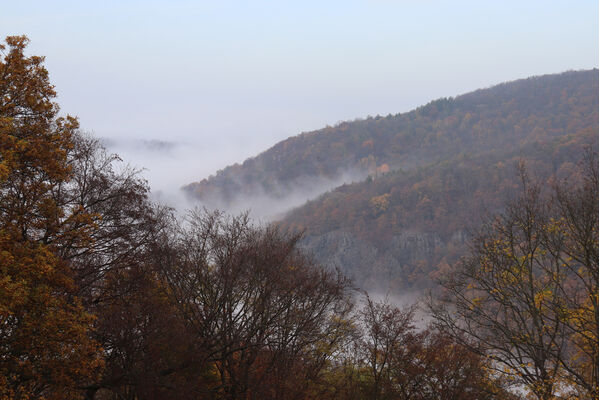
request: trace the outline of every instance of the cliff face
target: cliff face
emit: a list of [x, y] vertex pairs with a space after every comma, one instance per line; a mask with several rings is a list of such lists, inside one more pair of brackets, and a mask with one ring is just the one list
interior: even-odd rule
[[456, 261], [456, 256], [447, 261], [446, 256], [452, 248], [463, 249], [466, 244], [467, 236], [463, 230], [456, 231], [447, 242], [443, 240], [438, 234], [405, 231], [393, 236], [385, 248], [378, 247], [370, 241], [361, 239], [351, 232], [343, 230], [336, 230], [325, 234], [314, 236], [308, 236], [303, 240], [302, 245], [305, 249], [313, 253], [323, 264], [341, 269], [352, 278], [357, 285], [363, 289], [386, 292], [393, 289], [420, 289], [434, 286], [434, 282], [437, 277], [428, 267], [436, 263], [441, 264]]

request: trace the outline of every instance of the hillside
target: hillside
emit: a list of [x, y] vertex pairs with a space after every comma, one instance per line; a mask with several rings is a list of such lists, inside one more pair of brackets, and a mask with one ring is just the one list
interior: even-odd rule
[[564, 136], [545, 143], [531, 143], [514, 152], [492, 151], [474, 156], [460, 155], [451, 160], [405, 172], [394, 172], [358, 183], [342, 186], [290, 212], [280, 223], [283, 227], [305, 231], [303, 246], [312, 252], [324, 264], [336, 266], [352, 277], [358, 286], [371, 290], [420, 289], [430, 287], [441, 272], [466, 253], [468, 234], [488, 215], [500, 210], [505, 201], [515, 195], [520, 186], [517, 165], [523, 161], [530, 175], [541, 179], [564, 178], [571, 176], [588, 144], [598, 149], [599, 132], [598, 128]]
[[336, 126], [302, 134], [286, 139], [259, 155], [219, 171], [214, 175], [182, 188], [186, 194], [210, 207], [233, 209], [259, 208], [268, 203], [267, 210], [283, 211], [290, 206], [297, 205], [341, 184], [363, 180], [368, 176], [401, 169], [407, 170], [454, 158], [458, 153], [475, 154], [492, 150], [514, 151], [529, 143], [541, 142], [599, 125], [599, 69], [535, 77], [502, 84], [452, 98], [440, 99], [407, 113], [341, 123]]
[[452, 98], [437, 100], [408, 113], [343, 123], [287, 139], [255, 157], [220, 171], [216, 175], [184, 187], [187, 194], [209, 206], [227, 209], [251, 208], [262, 205], [271, 211], [279, 201], [279, 211], [294, 204], [289, 200], [299, 192], [305, 196], [297, 201], [312, 200], [280, 217], [282, 226], [305, 231], [303, 246], [313, 252], [321, 262], [339, 267], [355, 279], [356, 284], [364, 288], [384, 290], [431, 287], [434, 278], [464, 254], [469, 229], [476, 226], [484, 215], [498, 210], [519, 186], [515, 165], [523, 160], [531, 172], [543, 178], [569, 176], [580, 159], [585, 147], [596, 144], [599, 134], [599, 70], [592, 70], [529, 78], [499, 85]]

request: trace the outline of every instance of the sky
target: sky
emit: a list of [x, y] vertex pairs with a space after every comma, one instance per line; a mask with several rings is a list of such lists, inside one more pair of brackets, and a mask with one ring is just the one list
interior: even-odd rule
[[240, 162], [293, 135], [356, 118], [408, 111], [439, 97], [453, 96], [483, 87], [528, 76], [599, 67], [599, 1], [506, 0], [498, 1], [387, 0], [219, 1], [8, 1], [0, 0], [0, 36], [27, 34], [31, 41], [28, 53], [45, 56], [52, 83], [56, 86], [62, 111], [79, 117], [82, 128], [106, 140], [106, 144], [134, 166], [147, 168], [143, 173], [156, 192], [170, 196], [180, 185], [201, 179], [234, 162]]

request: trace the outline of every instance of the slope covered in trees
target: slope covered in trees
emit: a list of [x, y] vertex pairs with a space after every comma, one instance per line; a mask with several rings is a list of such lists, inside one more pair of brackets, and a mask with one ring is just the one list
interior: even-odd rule
[[575, 135], [567, 135], [544, 144], [532, 143], [512, 152], [493, 151], [475, 156], [461, 155], [452, 160], [406, 172], [394, 172], [358, 183], [342, 186], [290, 212], [282, 222], [284, 226], [305, 231], [303, 245], [313, 251], [322, 262], [337, 265], [356, 280], [358, 285], [369, 289], [428, 288], [440, 273], [464, 254], [469, 231], [478, 225], [485, 215], [500, 210], [505, 200], [511, 197], [519, 188], [516, 165], [523, 162], [532, 171], [545, 178], [568, 176], [577, 170], [577, 164], [586, 146], [598, 142], [599, 130], [588, 130]]
[[[528, 78], [480, 90], [453, 98], [437, 100], [408, 113], [348, 122], [290, 138], [242, 164], [228, 167], [209, 178], [185, 187], [187, 193], [209, 206], [220, 208], [249, 209], [264, 204], [273, 209], [273, 198], [286, 205], [298, 190], [315, 199], [288, 213], [282, 220], [283, 226], [305, 231], [303, 246], [314, 252], [320, 261], [339, 266], [365, 288], [420, 288], [430, 286], [435, 276], [463, 254], [469, 226], [475, 226], [486, 213], [496, 211], [517, 187], [515, 165], [522, 161], [548, 179], [551, 175], [565, 176], [573, 171], [585, 147], [596, 143], [599, 131], [599, 69]], [[317, 190], [332, 190], [318, 198]]]
[[407, 113], [341, 123], [336, 126], [302, 134], [282, 141], [260, 155], [219, 171], [215, 175], [183, 188], [187, 194], [209, 206], [219, 208], [260, 207], [260, 201], [276, 199], [289, 201], [292, 194], [301, 192], [313, 197], [340, 184], [399, 169], [408, 170], [451, 159], [460, 154], [473, 155], [492, 150], [516, 151], [526, 144], [550, 141], [554, 138], [577, 133], [599, 125], [599, 69], [535, 77], [502, 84], [452, 98], [440, 99]]

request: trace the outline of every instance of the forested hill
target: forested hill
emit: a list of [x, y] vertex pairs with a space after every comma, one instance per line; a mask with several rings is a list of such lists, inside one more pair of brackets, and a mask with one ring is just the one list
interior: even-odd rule
[[580, 131], [542, 142], [532, 142], [512, 151], [496, 150], [473, 155], [461, 154], [452, 159], [405, 172], [397, 171], [349, 185], [343, 185], [292, 211], [280, 222], [284, 227], [304, 231], [303, 246], [313, 253], [321, 263], [338, 267], [353, 278], [356, 284], [365, 289], [398, 292], [398, 288], [417, 290], [433, 286], [436, 279], [467, 251], [469, 233], [479, 225], [484, 217], [501, 210], [505, 201], [515, 196], [521, 188], [517, 166], [523, 162], [529, 175], [541, 179], [564, 179], [579, 171], [578, 164], [588, 146], [599, 149], [599, 125]]
[[287, 202], [290, 195], [299, 192], [313, 197], [342, 183], [362, 180], [369, 175], [376, 176], [394, 170], [408, 170], [452, 159], [460, 154], [478, 154], [488, 151], [516, 151], [527, 144], [548, 142], [555, 138], [599, 126], [599, 69], [528, 78], [479, 90], [453, 98], [440, 99], [407, 113], [341, 123], [336, 126], [298, 135], [283, 141], [257, 156], [219, 171], [215, 175], [184, 187], [187, 194], [209, 206], [227, 209], [236, 204], [241, 208], [253, 208], [269, 199]]

